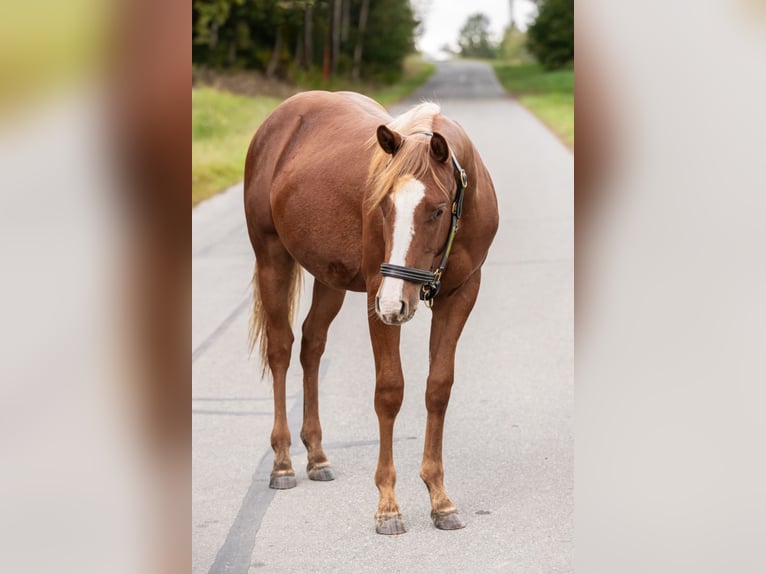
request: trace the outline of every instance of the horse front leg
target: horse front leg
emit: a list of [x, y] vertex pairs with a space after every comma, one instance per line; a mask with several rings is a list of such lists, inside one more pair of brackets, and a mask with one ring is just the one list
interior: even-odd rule
[[[372, 312], [369, 316], [369, 326], [376, 367], [375, 408], [379, 423], [379, 455], [375, 478], [376, 485], [379, 491], [379, 500], [378, 509], [375, 516], [376, 532], [380, 534], [393, 535], [406, 532], [395, 493], [396, 473], [393, 461], [393, 427], [403, 399], [404, 382], [399, 353], [400, 327], [386, 325]], [[368, 294], [368, 308], [372, 309], [374, 305], [375, 292]]]
[[430, 342], [430, 367], [426, 391], [427, 422], [423, 457], [420, 475], [429, 492], [432, 508], [431, 517], [436, 527], [443, 530], [452, 530], [464, 528], [465, 524], [443, 486], [444, 470], [442, 462], [442, 450], [444, 421], [454, 378], [454, 361], [456, 346], [464, 325], [474, 305], [478, 293], [481, 273], [477, 271], [461, 288], [446, 297], [438, 297], [434, 302]]

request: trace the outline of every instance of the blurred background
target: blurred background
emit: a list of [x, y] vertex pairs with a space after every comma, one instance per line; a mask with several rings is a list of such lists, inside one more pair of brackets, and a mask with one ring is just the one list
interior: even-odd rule
[[460, 57], [490, 61], [504, 86], [557, 133], [572, 150], [574, 143], [574, 4], [572, 0], [483, 0], [468, 3], [445, 0], [335, 0], [329, 1], [197, 0], [193, 3], [192, 178], [192, 205], [240, 181], [245, 152], [256, 127], [283, 98], [307, 89], [350, 90], [362, 92], [388, 106], [416, 91], [435, 70], [434, 63]]
[[[491, 51], [471, 55], [547, 75], [550, 65], [531, 29], [549, 3], [496, 2], [504, 17], [477, 2], [390, 2], [314, 2], [196, 2], [167, 2], [89, 0], [22, 2], [8, 1], [0, 21], [0, 251], [3, 264], [0, 292], [0, 569], [9, 572], [189, 572], [189, 382], [188, 141], [192, 140], [192, 204], [230, 184], [231, 172], [210, 184], [198, 141], [209, 140], [209, 155], [227, 147], [220, 124], [245, 125], [248, 139], [259, 119], [293, 88], [344, 86], [348, 78], [383, 89], [428, 71], [429, 59], [449, 59], [465, 48]], [[763, 463], [766, 299], [764, 139], [766, 9], [759, 0], [721, 0], [627, 3], [577, 0], [578, 140], [576, 163], [577, 352], [576, 431], [577, 565], [584, 572], [762, 572], [766, 473]], [[229, 70], [259, 73], [255, 91], [234, 89]], [[449, 26], [438, 20], [455, 3], [473, 8], [448, 24], [455, 34], [430, 36]], [[270, 99], [241, 118], [238, 96]], [[380, 63], [371, 62], [378, 41], [386, 55]], [[460, 34], [468, 24], [478, 35]]]

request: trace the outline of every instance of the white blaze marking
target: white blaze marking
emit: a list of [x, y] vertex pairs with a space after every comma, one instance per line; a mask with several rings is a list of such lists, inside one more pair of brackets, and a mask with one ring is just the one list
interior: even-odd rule
[[[425, 195], [425, 186], [418, 179], [410, 178], [396, 189], [393, 196], [395, 213], [392, 247], [389, 263], [402, 266], [406, 265], [406, 258], [414, 232], [414, 214], [415, 210]], [[379, 292], [380, 302], [379, 302], [381, 314], [400, 313], [403, 285], [403, 280], [388, 277], [384, 277]]]

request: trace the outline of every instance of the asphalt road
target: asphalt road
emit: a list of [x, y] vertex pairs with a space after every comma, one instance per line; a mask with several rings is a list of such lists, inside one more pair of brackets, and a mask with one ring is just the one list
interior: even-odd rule
[[[304, 449], [298, 436], [302, 414], [301, 375], [296, 345], [287, 384], [288, 407], [298, 487], [284, 492], [267, 489], [273, 455], [269, 443], [273, 409], [270, 384], [259, 380], [257, 359], [246, 356], [249, 288], [253, 257], [245, 229], [240, 185], [193, 210], [193, 402], [193, 572], [251, 572], [485, 572], [552, 573], [573, 571], [573, 154], [534, 117], [504, 93], [487, 65], [470, 62], [441, 63], [435, 76], [411, 100], [393, 108], [395, 115], [423, 97], [441, 102], [443, 112], [461, 123], [477, 146], [493, 178], [499, 199], [500, 228], [483, 271], [482, 290], [458, 347], [455, 382], [446, 421], [444, 455], [446, 488], [468, 525], [463, 531], [438, 531], [432, 526], [428, 494], [418, 475], [425, 428], [424, 397], [430, 312], [421, 305], [414, 319], [402, 328], [402, 354], [405, 377], [405, 400], [394, 431], [397, 493], [408, 532], [398, 537], [377, 536], [373, 526], [378, 494], [373, 479], [377, 456], [377, 424], [373, 406], [374, 374], [364, 295], [350, 293], [331, 329], [321, 371], [320, 408], [325, 447], [337, 477], [327, 484], [307, 480]], [[311, 278], [304, 289], [300, 321], [309, 307]]]

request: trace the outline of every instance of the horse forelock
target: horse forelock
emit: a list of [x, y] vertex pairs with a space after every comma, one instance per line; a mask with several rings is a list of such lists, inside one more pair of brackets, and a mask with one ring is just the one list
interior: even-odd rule
[[387, 127], [392, 130], [397, 131], [403, 135], [410, 135], [417, 132], [426, 132], [432, 130], [433, 126], [434, 117], [441, 113], [440, 106], [436, 103], [426, 101], [413, 107], [387, 124]]
[[426, 137], [407, 137], [433, 131], [434, 118], [440, 113], [440, 106], [432, 102], [423, 102], [386, 124], [388, 128], [404, 136], [402, 144], [398, 151], [392, 156], [385, 152], [378, 144], [377, 138], [374, 134], [367, 142], [367, 147], [373, 150], [368, 175], [368, 188], [367, 203], [370, 210], [378, 206], [392, 189], [399, 178], [409, 175], [421, 181], [429, 172], [440, 190], [448, 197], [449, 193], [435, 173], [430, 151], [430, 140]]

